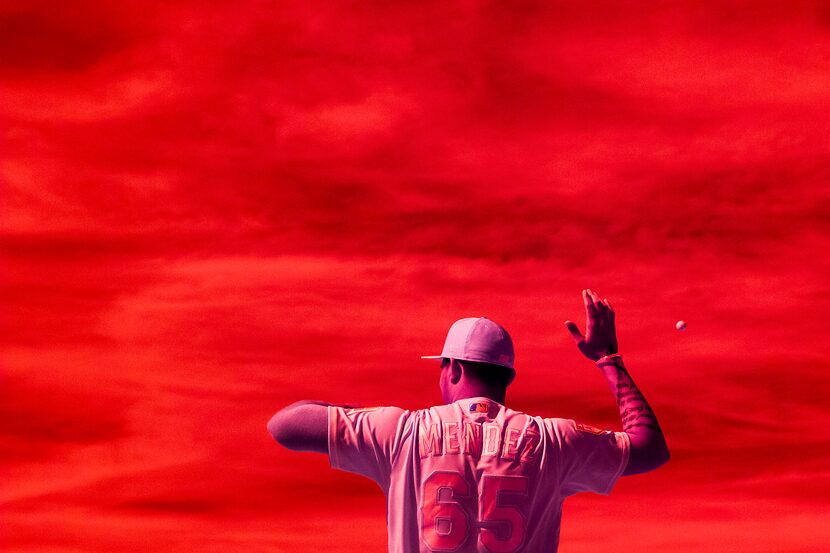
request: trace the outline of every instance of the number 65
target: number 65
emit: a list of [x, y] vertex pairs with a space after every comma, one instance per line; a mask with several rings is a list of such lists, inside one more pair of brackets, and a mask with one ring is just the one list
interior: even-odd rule
[[[469, 484], [459, 472], [435, 471], [424, 481], [421, 510], [421, 529], [423, 542], [433, 551], [455, 551], [466, 541], [471, 529], [476, 528], [481, 543], [490, 553], [512, 553], [520, 547], [524, 540], [525, 518], [520, 508], [528, 493], [528, 478], [523, 476], [500, 476], [486, 475], [482, 478], [478, 520], [471, 522], [469, 513], [457, 499], [470, 498]], [[443, 489], [448, 497], [440, 497]]]

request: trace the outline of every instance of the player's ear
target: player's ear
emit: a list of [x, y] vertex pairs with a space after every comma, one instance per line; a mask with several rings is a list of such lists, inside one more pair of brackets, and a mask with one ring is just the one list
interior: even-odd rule
[[450, 364], [450, 382], [453, 384], [458, 384], [461, 378], [462, 374], [462, 367], [460, 363], [455, 359], [451, 359]]
[[507, 381], [507, 385], [509, 386], [513, 381], [515, 379], [516, 373], [515, 369], [511, 369]]

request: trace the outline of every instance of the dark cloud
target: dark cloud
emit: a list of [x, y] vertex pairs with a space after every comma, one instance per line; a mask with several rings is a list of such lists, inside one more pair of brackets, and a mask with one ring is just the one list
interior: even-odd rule
[[130, 404], [125, 398], [102, 394], [101, 390], [57, 384], [34, 384], [17, 377], [5, 377], [0, 388], [0, 459], [10, 463], [18, 463], [65, 453], [67, 448], [98, 443], [109, 443], [125, 438], [129, 433], [126, 424], [126, 414]]
[[117, 8], [98, 2], [82, 1], [71, 6], [61, 5], [41, 1], [15, 5], [7, 4], [0, 11], [0, 72], [7, 78], [40, 78], [70, 75], [87, 71], [107, 57], [123, 51], [136, 41], [141, 31], [146, 31], [149, 22], [145, 11], [137, 10], [134, 2], [124, 2]]

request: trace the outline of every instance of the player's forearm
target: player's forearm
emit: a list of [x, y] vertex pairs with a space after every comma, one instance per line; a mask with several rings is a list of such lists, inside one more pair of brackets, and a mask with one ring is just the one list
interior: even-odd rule
[[356, 406], [349, 404], [339, 404], [327, 402], [319, 400], [300, 400], [282, 409], [286, 410], [298, 407], [304, 405], [318, 405], [327, 407], [331, 406], [347, 408], [352, 408]]
[[282, 409], [284, 411], [288, 410], [304, 405], [314, 405], [329, 406], [333, 404], [319, 400], [301, 400], [291, 404], [287, 406]]
[[630, 458], [626, 474], [635, 474], [652, 470], [668, 461], [669, 453], [666, 441], [655, 414], [625, 367], [621, 358], [615, 358], [613, 362], [600, 364], [600, 368], [617, 400], [623, 429], [630, 437], [632, 449], [641, 453]]
[[305, 399], [298, 401], [296, 401], [290, 405], [287, 405], [278, 411], [271, 418], [271, 422], [269, 423], [269, 427], [275, 427], [286, 414], [294, 412], [298, 407], [302, 407], [304, 405], [320, 405], [324, 407], [342, 407], [347, 409], [355, 407], [355, 405], [348, 404], [330, 403], [327, 401], [322, 401], [315, 399]]

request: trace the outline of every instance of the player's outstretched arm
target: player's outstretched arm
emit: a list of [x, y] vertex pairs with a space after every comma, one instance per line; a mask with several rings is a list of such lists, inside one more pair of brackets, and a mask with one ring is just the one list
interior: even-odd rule
[[[622, 475], [638, 474], [651, 471], [666, 463], [670, 456], [664, 436], [654, 413], [624, 366], [621, 357], [615, 357], [598, 364], [617, 400], [624, 431], [630, 437], [631, 447], [628, 465]], [[618, 352], [615, 327], [615, 313], [608, 299], [603, 300], [589, 289], [583, 291], [587, 320], [586, 336], [582, 335], [575, 324], [567, 320], [565, 324], [577, 344], [578, 349], [587, 357], [595, 362], [605, 356]]]
[[307, 400], [294, 403], [278, 411], [267, 423], [268, 430], [275, 440], [288, 449], [299, 451], [310, 451], [322, 453], [328, 453], [328, 444], [327, 427], [328, 421], [327, 408], [330, 404], [322, 401]]
[[664, 436], [653, 411], [624, 366], [621, 358], [613, 358], [605, 362], [598, 364], [617, 400], [624, 431], [629, 435], [631, 446], [630, 459], [622, 476], [637, 474], [652, 471], [668, 462], [670, 455]]

